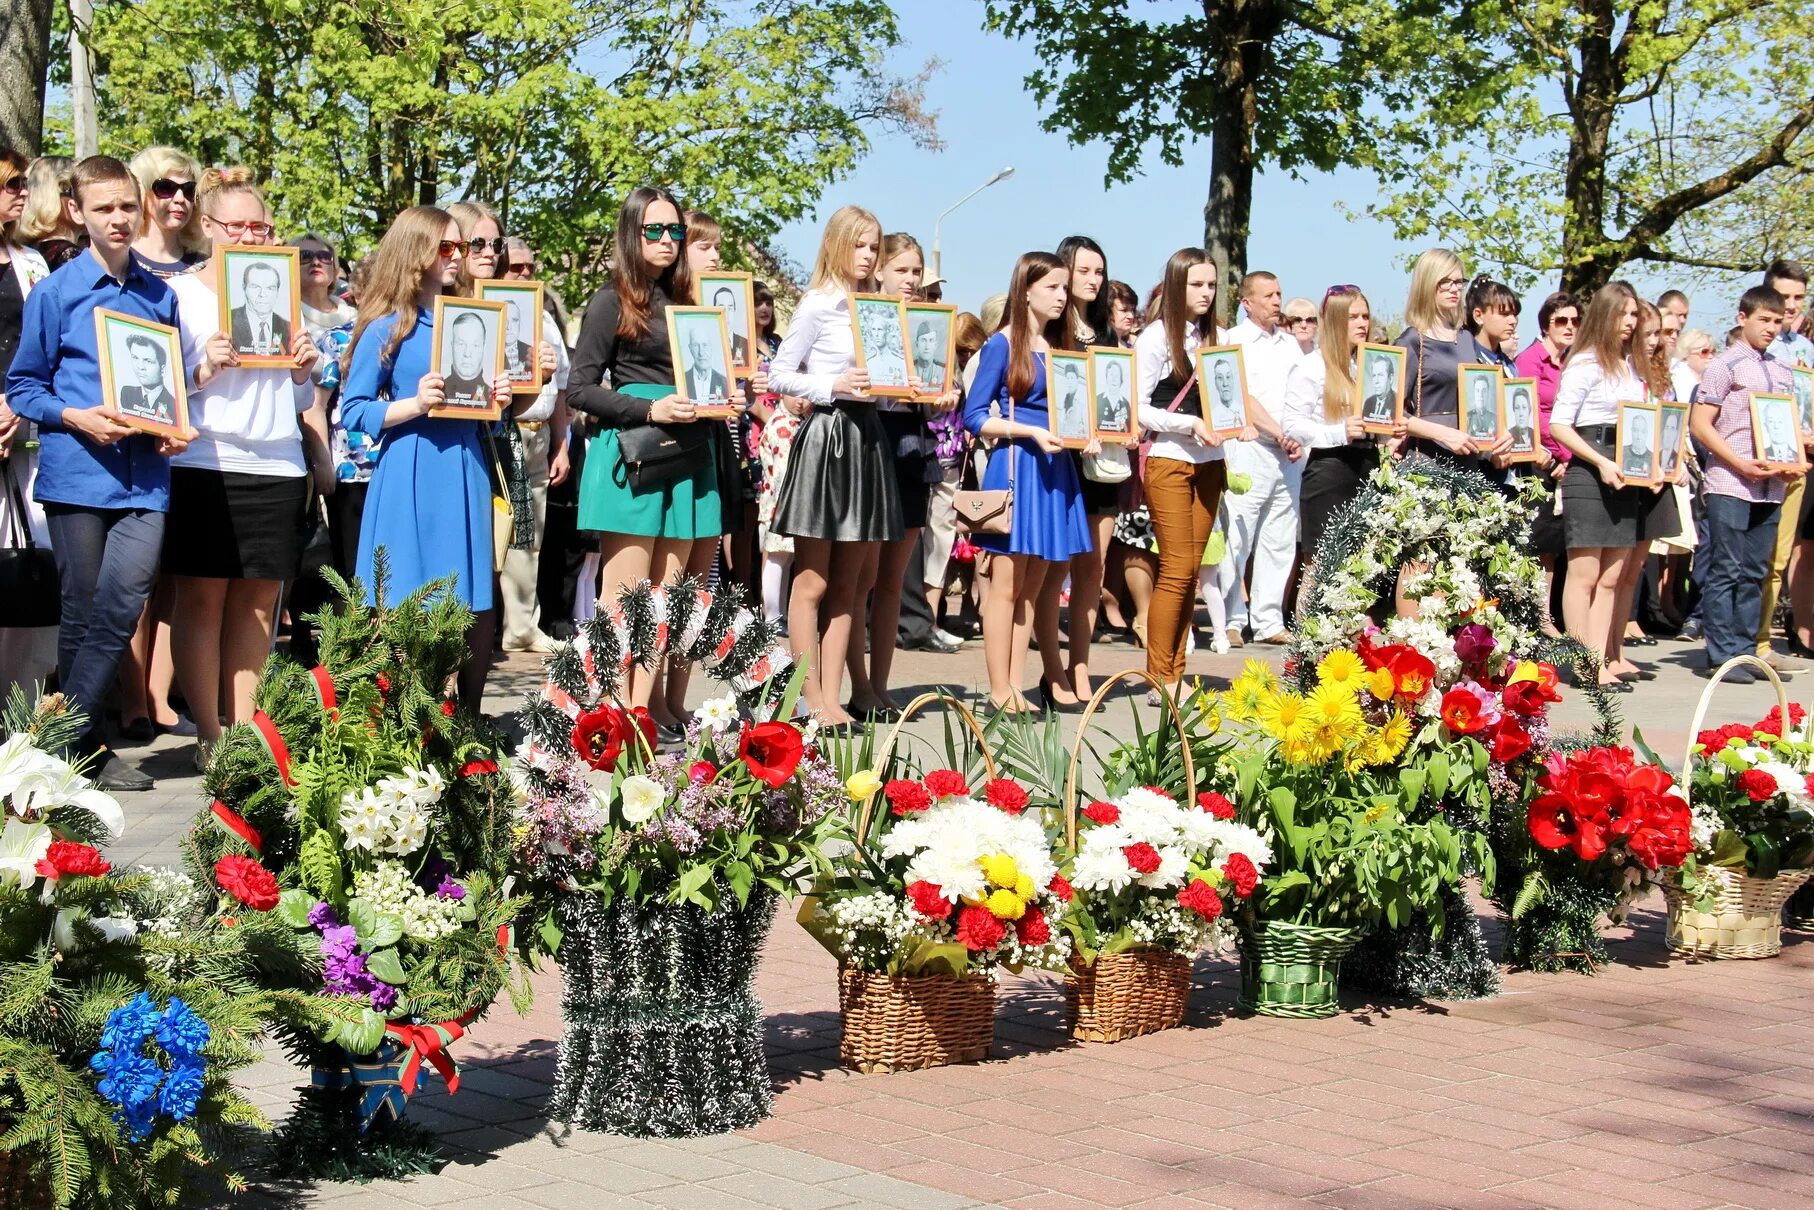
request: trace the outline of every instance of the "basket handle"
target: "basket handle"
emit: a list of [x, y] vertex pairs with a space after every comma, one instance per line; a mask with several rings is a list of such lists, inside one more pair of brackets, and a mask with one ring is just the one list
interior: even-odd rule
[[1077, 849], [1077, 784], [1083, 746], [1090, 720], [1106, 700], [1111, 690], [1124, 681], [1140, 681], [1157, 691], [1178, 736], [1185, 770], [1187, 807], [1196, 797], [1197, 779], [1187, 731], [1180, 712], [1168, 688], [1145, 670], [1136, 668], [1120, 671], [1103, 681], [1092, 696], [1080, 718], [1071, 751], [1064, 792], [1065, 827], [1067, 847], [1074, 855]]
[[1697, 735], [1701, 732], [1715, 690], [1729, 672], [1737, 667], [1746, 666], [1765, 675], [1772, 686], [1777, 698], [1781, 717], [1787, 730], [1789, 703], [1785, 687], [1775, 669], [1754, 655], [1742, 654], [1727, 661], [1715, 672], [1702, 694], [1687, 735], [1679, 782], [1684, 798], [1691, 806], [1692, 758]]
[[[970, 709], [957, 698], [945, 693], [933, 691], [919, 695], [907, 705], [886, 735], [875, 757], [874, 766], [878, 773], [885, 769], [892, 756], [897, 739], [904, 726], [921, 710], [933, 704], [941, 704], [953, 710], [978, 742], [989, 778], [996, 778], [996, 767], [985, 732]], [[864, 842], [872, 816], [875, 801], [881, 792], [879, 788], [863, 800], [856, 827], [855, 841], [859, 846]]]

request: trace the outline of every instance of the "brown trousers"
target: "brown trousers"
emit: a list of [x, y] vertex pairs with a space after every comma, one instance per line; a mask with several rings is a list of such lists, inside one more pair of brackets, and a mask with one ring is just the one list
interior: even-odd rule
[[1147, 634], [1147, 672], [1168, 687], [1178, 684], [1185, 672], [1186, 637], [1190, 629], [1203, 554], [1216, 521], [1218, 504], [1226, 484], [1225, 462], [1219, 460], [1197, 464], [1155, 456], [1146, 461], [1144, 491], [1159, 548], [1159, 569], [1148, 613]]

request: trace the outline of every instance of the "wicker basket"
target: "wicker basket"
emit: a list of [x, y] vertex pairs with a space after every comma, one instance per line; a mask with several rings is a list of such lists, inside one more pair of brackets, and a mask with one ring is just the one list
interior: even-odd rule
[[1261, 920], [1243, 928], [1240, 942], [1242, 981], [1239, 1003], [1243, 1009], [1262, 1015], [1297, 1018], [1325, 1018], [1338, 1013], [1338, 982], [1340, 963], [1365, 934], [1363, 929], [1355, 927], [1324, 927]]
[[959, 977], [938, 975], [889, 976], [843, 967], [839, 976], [842, 1034], [839, 1059], [844, 1066], [866, 1073], [888, 1073], [979, 1061], [986, 1057], [993, 1038], [995, 984], [986, 974], [974, 973]]
[[1192, 982], [1193, 962], [1188, 956], [1160, 950], [1133, 950], [1099, 955], [1094, 963], [1075, 971], [1066, 978], [1065, 989], [1071, 1036], [1078, 1041], [1112, 1043], [1176, 1027], [1183, 1023]]
[[1814, 875], [1811, 869], [1787, 870], [1770, 879], [1756, 878], [1721, 867], [1706, 867], [1700, 876], [1710, 884], [1714, 910], [1707, 913], [1696, 908], [1697, 895], [1683, 889], [1676, 880], [1665, 883], [1663, 890], [1668, 904], [1667, 939], [1670, 950], [1695, 958], [1771, 958], [1781, 953], [1782, 909], [1787, 900]]

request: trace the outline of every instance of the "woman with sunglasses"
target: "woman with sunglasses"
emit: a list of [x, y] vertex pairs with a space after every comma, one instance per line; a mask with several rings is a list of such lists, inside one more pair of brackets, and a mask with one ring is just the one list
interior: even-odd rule
[[1490, 470], [1489, 459], [1510, 450], [1510, 435], [1484, 446], [1469, 437], [1460, 418], [1459, 366], [1484, 360], [1474, 336], [1465, 329], [1464, 294], [1468, 279], [1461, 259], [1447, 248], [1431, 248], [1419, 256], [1413, 267], [1405, 310], [1406, 327], [1394, 343], [1409, 350], [1404, 409], [1414, 452], [1502, 477], [1502, 472]]
[[201, 171], [199, 164], [184, 151], [160, 145], [142, 150], [128, 164], [143, 189], [143, 228], [133, 247], [134, 260], [146, 271], [166, 280], [192, 272], [208, 259], [202, 248], [204, 239], [196, 200]]
[[[1541, 445], [1552, 456], [1547, 472], [1554, 483], [1562, 480], [1573, 454], [1550, 433], [1550, 422], [1564, 362], [1577, 335], [1582, 308], [1577, 296], [1562, 290], [1549, 295], [1538, 308], [1539, 337], [1517, 355], [1514, 363], [1517, 376], [1537, 379], [1538, 422]], [[1541, 510], [1532, 530], [1532, 543], [1546, 578], [1546, 601], [1553, 600], [1555, 571], [1567, 555], [1563, 518], [1553, 507]], [[1558, 634], [1552, 621], [1545, 619], [1544, 629], [1553, 636]]]
[[[359, 577], [372, 594], [376, 551], [384, 548], [389, 566], [386, 600], [398, 601], [433, 581], [453, 574], [453, 594], [478, 615], [469, 636], [469, 658], [458, 679], [459, 696], [468, 709], [479, 709], [495, 631], [491, 486], [484, 435], [488, 422], [428, 416], [445, 398], [444, 377], [435, 372], [434, 299], [458, 291], [467, 246], [451, 213], [435, 207], [415, 206], [399, 214], [381, 240], [359, 292], [359, 314], [343, 367], [342, 412], [348, 429], [377, 436], [383, 444], [370, 484], [359, 542]], [[511, 385], [501, 378], [494, 386], [494, 400], [507, 406]]]

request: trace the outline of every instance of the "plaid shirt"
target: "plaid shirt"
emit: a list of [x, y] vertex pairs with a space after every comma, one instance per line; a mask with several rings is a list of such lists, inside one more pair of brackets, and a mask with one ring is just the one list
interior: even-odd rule
[[[1792, 378], [1786, 366], [1767, 360], [1750, 345], [1738, 340], [1709, 362], [1700, 384], [1697, 403], [1719, 408], [1714, 426], [1735, 456], [1741, 459], [1755, 458], [1751, 402], [1753, 392], [1793, 395]], [[1710, 458], [1705, 477], [1705, 492], [1755, 502], [1780, 503], [1784, 498], [1785, 482], [1778, 477], [1756, 482], [1737, 473], [1716, 453]]]

